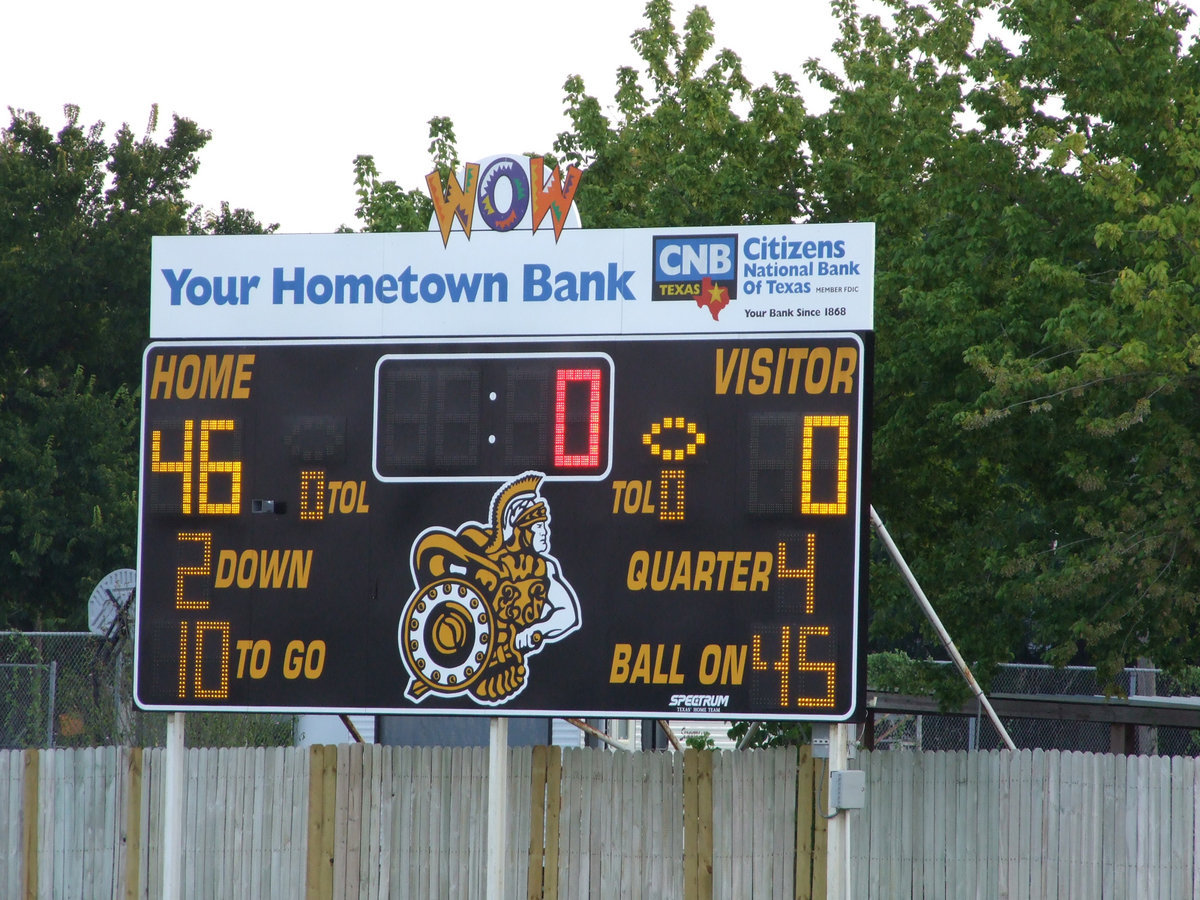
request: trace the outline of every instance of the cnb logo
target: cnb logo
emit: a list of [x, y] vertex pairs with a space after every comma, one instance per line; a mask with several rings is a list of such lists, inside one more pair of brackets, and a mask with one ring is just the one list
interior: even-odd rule
[[737, 296], [737, 235], [704, 235], [700, 236], [655, 236], [653, 243], [654, 260], [652, 292], [652, 301], [687, 300], [709, 310], [715, 321], [726, 304]]
[[461, 183], [456, 172], [450, 172], [447, 183], [443, 183], [437, 170], [425, 178], [434, 210], [429, 230], [439, 229], [445, 247], [456, 219], [469, 240], [477, 208], [480, 217], [490, 230], [501, 232], [511, 231], [523, 226], [535, 233], [549, 214], [557, 242], [569, 218], [572, 227], [579, 227], [578, 212], [571, 207], [582, 173], [578, 167], [569, 164], [565, 179], [557, 166], [547, 177], [543, 158], [497, 156], [483, 162], [466, 164]]

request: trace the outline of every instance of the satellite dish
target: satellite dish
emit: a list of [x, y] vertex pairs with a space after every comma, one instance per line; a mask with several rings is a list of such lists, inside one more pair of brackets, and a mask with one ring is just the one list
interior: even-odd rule
[[115, 570], [104, 576], [93, 591], [88, 602], [88, 619], [89, 629], [93, 634], [106, 639], [112, 640], [117, 638], [128, 620], [137, 580], [136, 570], [131, 568], [124, 568]]

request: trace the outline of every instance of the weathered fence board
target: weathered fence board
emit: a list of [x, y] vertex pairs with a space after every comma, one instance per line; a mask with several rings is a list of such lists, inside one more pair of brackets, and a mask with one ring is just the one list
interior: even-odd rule
[[[1200, 898], [1197, 775], [1194, 758], [1130, 757], [1038, 750], [1034, 751], [942, 754], [868, 753], [858, 763], [867, 772], [868, 808], [851, 816], [852, 890], [855, 897], [1102, 898]], [[908, 831], [912, 832], [913, 853], [909, 853]]]
[[[1015, 752], [862, 753], [856, 764], [866, 772], [867, 808], [849, 813], [850, 895], [862, 898], [1200, 898], [1200, 786], [1194, 758], [1127, 757], [1040, 750]], [[505, 897], [553, 900], [597, 897], [798, 898], [824, 895], [826, 816], [825, 768], [804, 749], [729, 753], [614, 753], [601, 750], [538, 748], [511, 751]], [[186, 751], [182, 881], [188, 897], [321, 898], [477, 897], [486, 892], [487, 750], [344, 746]], [[0, 896], [19, 898], [155, 898], [160, 897], [165, 754], [159, 749], [98, 748], [86, 750], [0, 751]]]

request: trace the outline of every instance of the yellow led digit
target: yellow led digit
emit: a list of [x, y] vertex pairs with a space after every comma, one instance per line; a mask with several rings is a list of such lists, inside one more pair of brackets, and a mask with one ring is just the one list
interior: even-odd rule
[[305, 470], [300, 473], [300, 484], [299, 517], [302, 521], [322, 521], [325, 516], [325, 503], [326, 473], [322, 470]]
[[[651, 455], [664, 461], [681, 463], [696, 455], [699, 448], [707, 443], [707, 437], [694, 422], [687, 421], [683, 416], [675, 417], [664, 417], [661, 422], [652, 423], [649, 431], [642, 434], [642, 444], [648, 448]], [[663, 469], [659, 483], [659, 496], [658, 517], [660, 521], [683, 521], [685, 517], [685, 496], [686, 472], [682, 469]], [[682, 432], [684, 439], [683, 447], [665, 447], [663, 436], [670, 431]]]
[[210, 606], [206, 595], [204, 599], [185, 599], [185, 577], [208, 577], [211, 573], [212, 549], [212, 533], [198, 532], [192, 533], [184, 532], [177, 535], [178, 541], [183, 542], [193, 541], [202, 544], [202, 563], [196, 566], [177, 566], [176, 573], [175, 608], [182, 610], [205, 610]]
[[[229, 695], [231, 644], [231, 627], [229, 622], [196, 621], [195, 654], [195, 677], [194, 696], [198, 699], [227, 699]], [[207, 688], [203, 687], [202, 670], [205, 635], [215, 631], [220, 638], [220, 668], [219, 681], [216, 687]]]
[[806, 541], [806, 563], [803, 568], [788, 568], [787, 545], [785, 541], [780, 541], [777, 546], [777, 565], [778, 577], [782, 579], [803, 579], [805, 583], [805, 613], [810, 615], [814, 612], [815, 598], [815, 567], [816, 533], [809, 533], [805, 535]]
[[802, 696], [796, 697], [793, 704], [790, 694], [790, 674], [793, 670], [790, 661], [793, 630], [791, 626], [781, 626], [780, 631], [780, 649], [779, 658], [773, 662], [763, 657], [762, 635], [753, 633], [751, 644], [751, 669], [760, 672], [774, 670], [780, 676], [780, 708], [799, 707], [814, 707], [831, 708], [835, 707], [836, 662], [813, 662], [808, 659], [808, 639], [815, 636], [827, 637], [831, 634], [829, 626], [799, 626], [795, 627], [796, 647], [796, 662], [794, 671], [801, 673], [824, 673], [826, 684], [826, 694], [820, 697]]
[[[801, 460], [801, 513], [808, 515], [843, 515], [847, 512], [849, 463], [849, 415], [817, 415], [805, 416], [803, 426]], [[815, 502], [812, 498], [814, 432], [815, 428], [836, 428], [838, 432], [837, 459], [836, 500], [828, 502]]]
[[[200, 445], [198, 503], [199, 514], [235, 515], [240, 512], [242, 469], [242, 460], [212, 460], [210, 454], [210, 433], [216, 431], [235, 431], [235, 421], [229, 419], [201, 420], [199, 441]], [[228, 502], [209, 502], [209, 477], [213, 472], [230, 475], [230, 498]]]
[[681, 469], [664, 469], [661, 474], [659, 496], [659, 519], [663, 521], [683, 521], [685, 517], [685, 501], [686, 471]]
[[[227, 699], [229, 695], [231, 646], [231, 626], [229, 622], [195, 621], [194, 653], [192, 658], [194, 675], [192, 694], [192, 699]], [[218, 685], [207, 689], [203, 684], [203, 668], [205, 635], [216, 631], [220, 641], [220, 659]], [[189, 650], [193, 622], [184, 621], [180, 623], [179, 642], [178, 695], [179, 700], [187, 699]]]
[[180, 623], [178, 679], [178, 699], [186, 699], [188, 651], [190, 623], [185, 621]]
[[162, 430], [152, 430], [151, 439], [151, 471], [157, 473], [173, 473], [182, 475], [180, 513], [186, 515], [192, 514], [192, 448], [194, 421], [189, 419], [183, 422], [182, 458], [178, 460], [162, 460]]
[[790, 653], [790, 626], [782, 626], [780, 636], [780, 658], [772, 663], [764, 659], [762, 655], [762, 636], [758, 634], [752, 635], [751, 658], [751, 668], [755, 671], [766, 671], [773, 669], [780, 674], [780, 698], [779, 707], [786, 708], [789, 704], [789, 669], [788, 660]]
[[812, 706], [832, 708], [835, 704], [836, 662], [809, 662], [808, 657], [807, 639], [812, 636], [828, 636], [831, 629], [827, 626], [802, 626], [797, 628], [797, 672], [824, 673], [826, 681], [826, 694], [822, 697], [796, 697], [796, 706]]

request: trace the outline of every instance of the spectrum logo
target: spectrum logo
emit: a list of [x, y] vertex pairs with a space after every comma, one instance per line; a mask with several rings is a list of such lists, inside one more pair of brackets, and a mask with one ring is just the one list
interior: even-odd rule
[[709, 312], [716, 321], [720, 313], [737, 295], [737, 235], [725, 235], [669, 236], [655, 237], [653, 241], [654, 263], [651, 299], [655, 301], [690, 301]]

